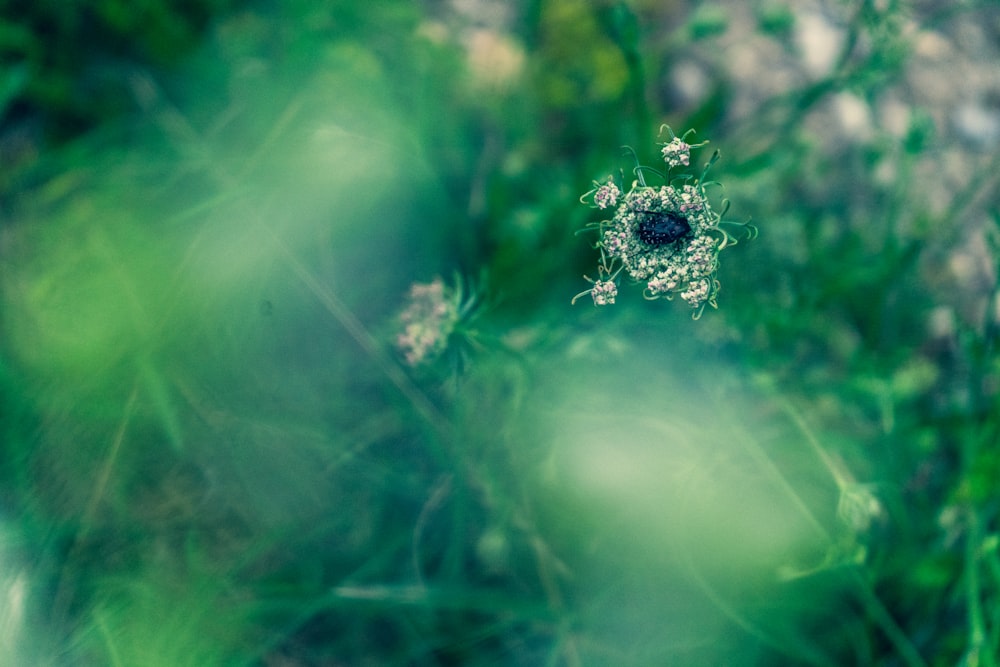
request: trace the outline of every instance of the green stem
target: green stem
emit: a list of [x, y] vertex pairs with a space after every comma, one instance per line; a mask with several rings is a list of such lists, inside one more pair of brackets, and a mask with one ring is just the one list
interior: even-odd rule
[[[863, 578], [860, 573], [854, 572], [852, 577], [859, 593], [866, 613], [893, 645], [898, 655], [908, 667], [926, 667], [926, 663], [913, 644], [877, 595], [870, 582]], [[786, 398], [779, 396], [777, 400], [782, 408], [789, 416], [805, 437], [806, 441], [828, 470], [842, 492], [849, 482], [800, 415]], [[785, 481], [781, 486], [788, 493], [792, 495], [796, 505], [807, 517], [814, 526], [820, 525], [791, 486]], [[771, 464], [778, 475], [776, 468]]]
[[969, 635], [966, 659], [969, 665], [982, 665], [982, 667], [996, 667], [996, 662], [987, 644], [986, 624], [981, 599], [982, 594], [979, 567], [979, 552], [982, 542], [982, 528], [975, 510], [971, 505], [966, 508], [968, 526], [965, 543], [965, 588], [967, 611], [969, 622]]

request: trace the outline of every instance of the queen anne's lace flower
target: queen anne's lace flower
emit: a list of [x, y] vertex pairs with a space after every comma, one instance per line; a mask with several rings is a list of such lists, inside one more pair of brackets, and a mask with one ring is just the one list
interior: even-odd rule
[[458, 320], [458, 304], [451, 290], [445, 287], [442, 278], [438, 278], [427, 284], [416, 283], [411, 286], [409, 294], [409, 303], [399, 316], [403, 331], [397, 335], [396, 344], [408, 364], [415, 366], [434, 358], [446, 348], [448, 340]]
[[[598, 230], [597, 246], [601, 254], [598, 279], [589, 279], [593, 287], [574, 298], [590, 293], [596, 305], [613, 304], [617, 293], [616, 277], [622, 271], [633, 281], [644, 285], [644, 295], [651, 300], [661, 297], [670, 299], [677, 295], [694, 309], [697, 318], [707, 304], [715, 307], [719, 284], [717, 277], [719, 251], [737, 242], [737, 237], [722, 228], [723, 220], [707, 199], [703, 182], [688, 175], [670, 179], [671, 168], [690, 166], [690, 149], [704, 144], [692, 146], [681, 137], [677, 137], [670, 131], [671, 140], [662, 145], [662, 154], [667, 166], [664, 185], [652, 186], [646, 183], [645, 175], [651, 171], [637, 164], [635, 171], [637, 179], [625, 194], [610, 178], [605, 184], [595, 183], [596, 188], [586, 195], [597, 209], [614, 208], [612, 218], [591, 225]], [[744, 223], [748, 239], [756, 235], [756, 229]]]
[[591, 291], [595, 305], [610, 305], [615, 303], [615, 298], [617, 294], [617, 286], [614, 281], [596, 281]]
[[689, 166], [690, 162], [690, 152], [691, 146], [675, 136], [671, 141], [663, 145], [662, 152], [662, 156], [669, 167]]
[[[718, 220], [698, 187], [687, 185], [679, 187], [667, 185], [656, 188], [637, 186], [624, 196], [612, 219], [606, 223], [602, 242], [609, 245], [608, 254], [621, 260], [625, 273], [636, 282], [646, 282], [646, 292], [649, 297], [668, 296], [685, 290], [689, 283], [702, 281], [714, 273], [717, 242], [711, 233]], [[666, 214], [685, 221], [689, 229], [673, 241], [654, 243], [645, 242], [640, 234], [640, 228]], [[711, 296], [711, 290], [697, 289], [685, 301], [697, 308]]]
[[681, 298], [694, 307], [698, 307], [706, 301], [710, 292], [710, 282], [705, 278], [689, 283], [686, 290], [680, 293]]
[[598, 188], [594, 195], [594, 202], [598, 208], [603, 209], [615, 206], [621, 194], [620, 190], [609, 176], [608, 182]]

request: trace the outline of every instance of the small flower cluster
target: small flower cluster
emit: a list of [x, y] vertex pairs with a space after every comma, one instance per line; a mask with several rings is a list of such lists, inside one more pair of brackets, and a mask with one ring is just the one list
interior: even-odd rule
[[621, 192], [610, 176], [608, 182], [598, 188], [594, 194], [594, 203], [598, 208], [603, 209], [615, 206], [619, 197], [621, 196]]
[[598, 305], [609, 305], [614, 304], [617, 293], [617, 284], [613, 281], [610, 280], [606, 281], [596, 281], [591, 291], [594, 302]]
[[690, 152], [691, 146], [679, 138], [675, 137], [670, 141], [662, 146], [662, 155], [665, 162], [669, 168], [681, 166], [686, 167], [690, 165]]
[[475, 347], [478, 334], [471, 326], [480, 313], [481, 303], [472, 283], [456, 275], [454, 285], [446, 284], [439, 276], [429, 283], [415, 283], [410, 287], [407, 306], [396, 317], [400, 331], [395, 338], [396, 348], [409, 366], [429, 364], [439, 358], [450, 347], [460, 356], [464, 354], [466, 348]]
[[[613, 305], [617, 290], [617, 279], [622, 270], [633, 282], [645, 284], [644, 295], [647, 299], [672, 298], [677, 295], [694, 309], [695, 318], [699, 317], [707, 304], [717, 308], [719, 254], [722, 249], [737, 242], [738, 237], [723, 228], [723, 224], [740, 226], [750, 239], [756, 235], [756, 229], [748, 224], [722, 221], [722, 213], [715, 212], [706, 196], [704, 176], [718, 157], [717, 151], [698, 177], [686, 173], [672, 174], [671, 169], [690, 166], [690, 151], [708, 142], [692, 145], [685, 141], [691, 130], [681, 137], [675, 136], [668, 126], [670, 140], [661, 144], [666, 170], [662, 172], [637, 164], [634, 171], [636, 179], [626, 194], [610, 176], [604, 183], [594, 182], [595, 187], [581, 199], [600, 210], [613, 209], [612, 219], [590, 224], [598, 233], [597, 247], [601, 254], [597, 280], [586, 277], [593, 287], [575, 296], [573, 301], [589, 293], [596, 305]], [[647, 185], [646, 175], [650, 173], [658, 174], [666, 183], [660, 186]]]
[[427, 284], [416, 283], [411, 286], [409, 293], [409, 303], [399, 316], [403, 331], [396, 336], [396, 345], [409, 365], [415, 366], [435, 358], [443, 352], [458, 320], [458, 302], [452, 290], [446, 286], [440, 277]]

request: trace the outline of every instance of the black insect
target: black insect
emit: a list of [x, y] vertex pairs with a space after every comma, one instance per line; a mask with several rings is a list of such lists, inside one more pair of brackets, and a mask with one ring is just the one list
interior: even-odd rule
[[657, 246], [672, 243], [691, 231], [691, 227], [686, 218], [673, 212], [655, 211], [637, 211], [644, 214], [639, 223], [638, 234], [640, 240], [650, 245]]

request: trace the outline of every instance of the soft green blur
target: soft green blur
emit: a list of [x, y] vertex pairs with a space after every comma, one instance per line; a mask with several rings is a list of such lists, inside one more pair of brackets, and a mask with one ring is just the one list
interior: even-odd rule
[[[673, 661], [756, 665], [761, 658], [757, 644], [733, 638], [733, 624], [755, 634], [764, 645], [772, 643], [809, 657], [811, 652], [798, 646], [789, 624], [812, 606], [820, 606], [829, 593], [814, 584], [808, 592], [787, 582], [786, 573], [813, 569], [832, 553], [834, 527], [825, 509], [836, 487], [821, 461], [805, 452], [794, 454], [795, 434], [781, 451], [782, 467], [775, 466], [776, 442], [762, 446], [756, 402], [724, 395], [711, 385], [713, 376], [731, 371], [716, 365], [693, 366], [661, 352], [646, 352], [642, 360], [623, 358], [612, 364], [597, 362], [587, 371], [572, 363], [548, 371], [544, 392], [546, 409], [537, 426], [547, 455], [536, 480], [553, 532], [569, 535], [574, 545], [574, 592], [586, 601], [588, 636], [608, 648], [629, 652], [629, 665]], [[586, 661], [603, 662], [595, 654]]]
[[[411, 277], [435, 268], [441, 231], [433, 225], [443, 206], [404, 109], [386, 99], [391, 82], [371, 53], [351, 41], [325, 45], [303, 40], [311, 61], [272, 64], [248, 55], [214, 63], [209, 52], [196, 58], [180, 90], [190, 106], [181, 109], [151, 76], [137, 75], [133, 85], [148, 114], [131, 136], [109, 132], [48, 158], [55, 176], [18, 199], [17, 215], [6, 223], [12, 239], [4, 259], [4, 336], [13, 390], [23, 403], [24, 442], [9, 441], [11, 462], [25, 466], [11, 497], [19, 503], [29, 563], [15, 563], [2, 579], [12, 596], [24, 596], [24, 576], [37, 577], [24, 604], [40, 622], [24, 626], [15, 605], [5, 617], [4, 642], [43, 664], [206, 665], [248, 660], [278, 640], [288, 620], [258, 629], [260, 609], [279, 604], [279, 618], [296, 618], [301, 602], [259, 601], [243, 568], [273, 556], [288, 539], [295, 554], [320, 526], [346, 551], [364, 553], [376, 522], [359, 508], [359, 492], [337, 481], [342, 467], [350, 478], [357, 453], [394, 431], [376, 410], [365, 416], [381, 376], [369, 354], [383, 346], [356, 318], [376, 324], [391, 314]], [[232, 88], [228, 109], [197, 91], [200, 80], [220, 76]], [[222, 28], [214, 47], [225, 48], [253, 32], [238, 17]], [[369, 477], [379, 481], [383, 464], [375, 458]], [[65, 646], [55, 639], [68, 632], [72, 638]]]

